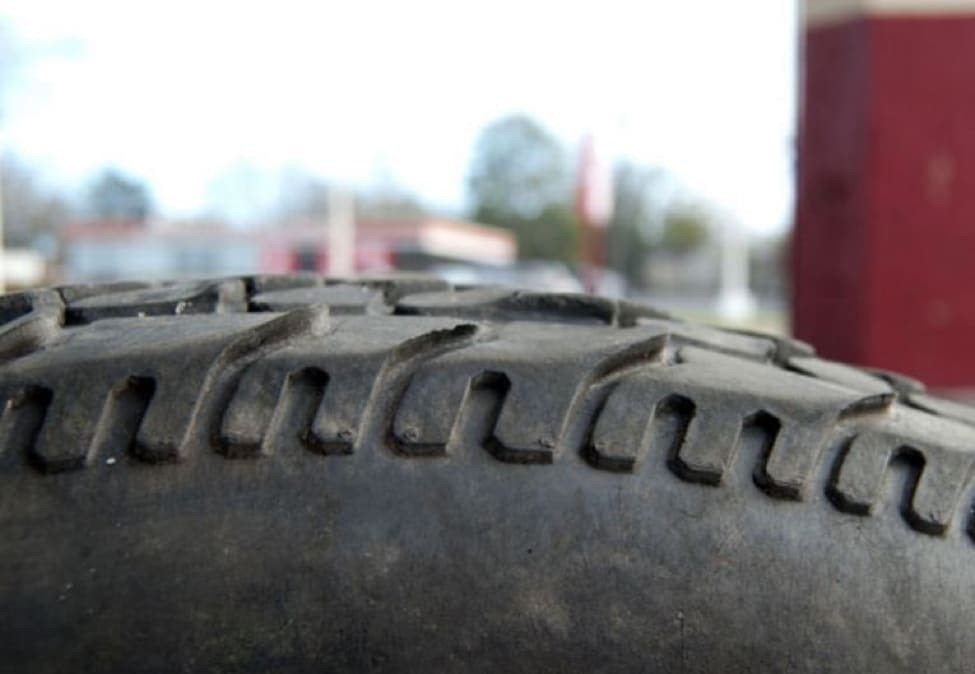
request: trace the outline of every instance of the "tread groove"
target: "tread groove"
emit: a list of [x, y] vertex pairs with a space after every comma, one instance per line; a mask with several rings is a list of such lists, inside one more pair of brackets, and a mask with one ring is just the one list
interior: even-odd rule
[[592, 417], [594, 422], [589, 424], [585, 427], [583, 443], [581, 453], [585, 461], [595, 468], [611, 472], [626, 473], [632, 473], [636, 465], [638, 451], [631, 455], [614, 454], [610, 452], [602, 451], [597, 445], [595, 438], [598, 420], [602, 417], [611, 395], [611, 390], [598, 403]]
[[181, 458], [196, 448], [213, 447], [219, 452], [222, 448], [220, 425], [246, 365], [302, 336], [309, 335], [324, 336], [328, 323], [328, 311], [321, 307], [310, 307], [289, 312], [245, 332], [228, 344], [215, 359], [206, 376], [176, 458]]
[[131, 376], [114, 389], [106, 400], [105, 407], [97, 426], [86, 463], [90, 463], [101, 457], [112, 459], [130, 454], [142, 419], [155, 392], [155, 380], [149, 377]]
[[[440, 457], [474, 444], [504, 464], [551, 464], [562, 450], [596, 470], [633, 474], [649, 451], [663, 451], [668, 470], [684, 482], [718, 486], [749, 469], [749, 484], [769, 497], [801, 500], [812, 490], [841, 512], [868, 517], [898, 500], [899, 514], [915, 532], [944, 536], [970, 490], [975, 446], [975, 410], [925, 394], [921, 384], [901, 375], [852, 367], [816, 358], [811, 347], [795, 340], [693, 326], [638, 305], [590, 297], [494, 289], [461, 290], [430, 278], [335, 279], [255, 276], [201, 281], [74, 286], [0, 297], [0, 361], [9, 398], [0, 421], [0, 465], [28, 464], [45, 474], [80, 469], [99, 460], [127, 456], [149, 463], [178, 462], [206, 448], [230, 458], [255, 458], [288, 450], [340, 455], [377, 445], [401, 457]], [[345, 328], [329, 322], [330, 303], [351, 331], [383, 324], [360, 352], [349, 340], [331, 353], [326, 334]], [[153, 339], [153, 329], [175, 322], [187, 326], [186, 357], [196, 372], [178, 372], [182, 334], [170, 327], [173, 343]], [[97, 343], [102, 335], [130, 335], [126, 363]], [[85, 368], [66, 377], [60, 353], [75, 348]], [[975, 541], [975, 512], [969, 502], [960, 527]], [[298, 356], [264, 357], [296, 344]], [[361, 370], [369, 374], [351, 386], [342, 379]], [[434, 400], [442, 418], [425, 411]], [[551, 335], [565, 335], [565, 352]], [[78, 447], [67, 446], [77, 432]]]
[[679, 394], [671, 394], [656, 404], [654, 412], [651, 448], [658, 445], [662, 447], [666, 458], [666, 464], [672, 473], [683, 480], [688, 480], [682, 464], [677, 457], [685, 441], [691, 424], [697, 412], [694, 402], [687, 397]]
[[325, 388], [330, 379], [327, 373], [317, 367], [308, 367], [296, 372], [289, 374], [283, 387], [280, 398], [261, 444], [264, 453], [268, 454], [276, 452], [297, 450], [303, 447], [323, 454], [336, 453], [347, 453], [344, 448], [337, 452], [323, 443], [316, 445], [312, 430], [313, 421], [321, 406]]
[[0, 460], [5, 465], [28, 463], [42, 472], [46, 472], [43, 463], [39, 461], [34, 449], [36, 438], [42, 426], [53, 395], [52, 391], [46, 387], [30, 385], [16, 391], [6, 402], [0, 422]]
[[513, 449], [506, 446], [497, 439], [495, 432], [502, 409], [511, 387], [510, 378], [501, 372], [486, 371], [472, 378], [470, 385], [471, 390], [479, 393], [493, 402], [485, 419], [484, 427], [488, 430], [482, 439], [482, 447], [499, 461], [507, 463], [524, 464], [546, 464], [552, 462], [552, 451], [548, 449]]
[[[414, 450], [406, 438], [396, 438], [393, 430], [396, 414], [413, 374], [422, 362], [464, 348], [474, 343], [481, 334], [480, 327], [469, 323], [460, 323], [450, 328], [431, 331], [405, 341], [394, 348], [384, 362], [374, 382], [359, 425], [358, 437], [354, 444], [361, 445], [378, 439], [394, 453], [406, 455], [428, 455], [431, 450], [420, 447]], [[444, 454], [443, 450], [439, 450], [437, 454]]]

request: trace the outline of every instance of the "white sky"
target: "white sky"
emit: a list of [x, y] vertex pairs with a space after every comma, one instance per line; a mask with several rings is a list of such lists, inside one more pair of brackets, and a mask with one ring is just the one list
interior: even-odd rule
[[539, 119], [573, 148], [589, 129], [611, 152], [665, 168], [687, 188], [758, 234], [781, 230], [791, 217], [793, 142], [795, 122], [797, 20], [795, 0], [649, 0], [625, 2], [430, 1], [350, 2], [179, 2], [7, 0], [0, 13], [28, 48], [73, 44], [73, 55], [36, 60], [27, 67], [7, 106], [3, 127], [6, 146], [66, 185], [76, 187], [101, 167], [111, 164], [148, 181], [159, 204], [171, 215], [187, 214], [208, 206], [214, 179], [239, 161], [272, 172], [289, 165], [349, 183], [369, 183], [383, 174], [435, 206], [459, 210], [464, 204], [464, 179], [476, 135], [489, 121], [510, 112], [525, 112]]

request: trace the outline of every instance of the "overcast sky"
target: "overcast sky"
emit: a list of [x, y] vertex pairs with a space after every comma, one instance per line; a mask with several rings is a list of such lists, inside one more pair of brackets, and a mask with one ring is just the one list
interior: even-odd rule
[[654, 0], [587, 3], [510, 1], [396, 2], [180, 2], [8, 0], [0, 11], [28, 56], [8, 98], [2, 125], [5, 146], [65, 186], [76, 187], [102, 166], [113, 165], [147, 180], [164, 212], [185, 215], [212, 206], [214, 178], [241, 162], [271, 173], [291, 165], [334, 180], [367, 185], [385, 175], [433, 205], [458, 211], [464, 204], [464, 178], [476, 135], [490, 121], [506, 113], [525, 112], [539, 119], [574, 149], [585, 132], [592, 130], [608, 153], [666, 168], [689, 190], [756, 233], [780, 231], [791, 217], [796, 84], [797, 17], [794, 0]]

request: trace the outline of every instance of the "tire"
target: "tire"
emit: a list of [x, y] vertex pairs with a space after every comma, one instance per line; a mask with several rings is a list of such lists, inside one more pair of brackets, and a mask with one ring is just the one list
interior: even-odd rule
[[73, 286], [0, 298], [0, 392], [6, 405], [0, 423], [0, 661], [8, 672], [344, 671], [519, 672], [971, 671], [975, 657], [975, 543], [971, 509], [975, 411], [928, 395], [910, 378], [822, 361], [802, 342], [691, 325], [638, 305], [584, 296], [459, 287], [420, 276], [342, 281], [296, 276], [171, 283]]

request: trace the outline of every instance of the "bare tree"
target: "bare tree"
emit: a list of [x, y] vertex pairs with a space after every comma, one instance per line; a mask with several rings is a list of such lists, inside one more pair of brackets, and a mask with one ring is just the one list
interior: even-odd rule
[[6, 243], [12, 246], [29, 246], [41, 236], [48, 235], [55, 236], [69, 220], [73, 210], [70, 203], [58, 192], [45, 186], [29, 168], [11, 155], [7, 155], [0, 162], [0, 189], [3, 195]]

